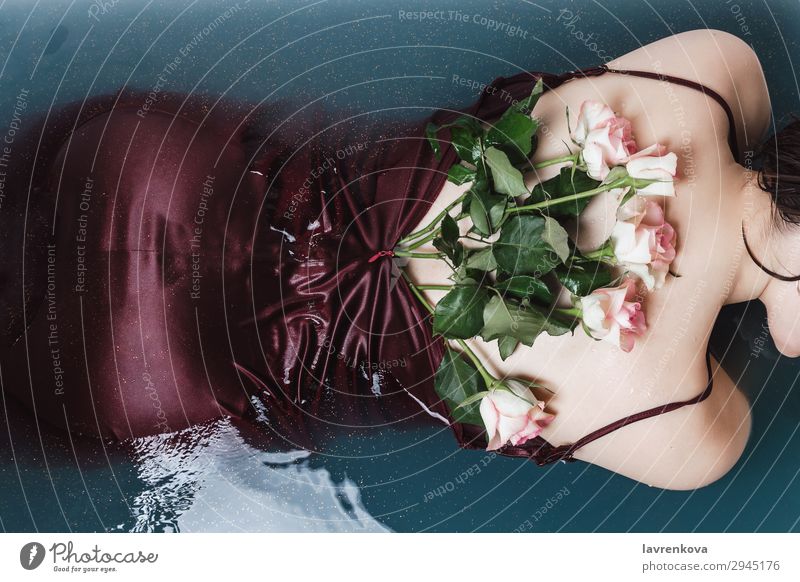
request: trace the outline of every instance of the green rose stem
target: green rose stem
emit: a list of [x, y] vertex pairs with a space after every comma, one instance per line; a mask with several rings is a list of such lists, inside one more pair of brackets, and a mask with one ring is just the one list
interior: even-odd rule
[[583, 253], [584, 258], [601, 262], [613, 266], [617, 265], [616, 255], [614, 249], [613, 243], [609, 240], [602, 246], [596, 250]]
[[460, 339], [456, 339], [457, 342], [464, 351], [476, 367], [481, 375], [488, 389], [494, 388], [495, 383], [499, 381], [490, 374], [489, 374], [478, 357], [474, 353], [464, 340]]
[[595, 260], [601, 260], [607, 258], [614, 258], [615, 256], [613, 246], [610, 242], [606, 242], [603, 246], [593, 251], [586, 252], [582, 253], [585, 258]]
[[400, 257], [418, 258], [427, 259], [440, 259], [444, 256], [440, 253], [436, 253], [414, 252], [402, 250], [395, 250], [393, 255]]
[[546, 160], [532, 165], [533, 169], [540, 169], [557, 164], [569, 162], [576, 163], [579, 155], [577, 154], [571, 154], [563, 157]]
[[[440, 224], [446, 214], [464, 200], [470, 192], [466, 191], [453, 201], [444, 209], [426, 226], [406, 236], [397, 243], [397, 247], [403, 247], [409, 251], [418, 248], [436, 237], [440, 230]], [[626, 185], [633, 185], [627, 182], [627, 177], [608, 184], [603, 185], [595, 189], [570, 196], [526, 206], [514, 207], [506, 210], [506, 215], [526, 210], [538, 209], [595, 195], [608, 190]], [[533, 165], [533, 169], [539, 169], [553, 165], [569, 162], [576, 163], [579, 155], [578, 153], [543, 161]], [[456, 219], [457, 221], [467, 215], [461, 214]], [[646, 185], [653, 181], [646, 181]]]
[[436, 229], [446, 214], [456, 206], [462, 202], [467, 195], [468, 192], [464, 192], [437, 215], [430, 224], [419, 230], [406, 236], [398, 242], [398, 246], [406, 245], [419, 237], [427, 234]]
[[[643, 188], [660, 180], [636, 179], [628, 175], [612, 182], [587, 191], [577, 193], [571, 196], [548, 200], [534, 204], [508, 208], [505, 212], [506, 216], [510, 214], [540, 209], [586, 198], [617, 188], [632, 187], [634, 191], [638, 188]], [[397, 247], [404, 247], [410, 251], [423, 245], [436, 237], [440, 230], [440, 223], [446, 214], [465, 199], [469, 191], [463, 193], [438, 214], [427, 226], [406, 236], [398, 242]], [[534, 165], [535, 169], [543, 168], [548, 166], [572, 161], [574, 164], [580, 154], [571, 155], [544, 161]], [[455, 217], [457, 221], [466, 216], [462, 213]]]
[[[491, 388], [498, 380], [491, 375], [485, 368], [480, 360], [474, 353], [464, 340], [460, 339], [455, 340], [477, 368], [485, 383], [487, 388]], [[405, 271], [401, 269], [402, 275], [412, 292], [424, 307], [433, 315], [434, 309], [421, 292], [419, 287], [415, 285]], [[441, 287], [439, 286], [427, 286], [430, 287]]]
[[[437, 236], [439, 229], [439, 224], [447, 213], [464, 200], [469, 192], [465, 192], [452, 202], [442, 211], [425, 227], [415, 232], [411, 233], [399, 241], [397, 246], [405, 246], [408, 250], [412, 250], [431, 240]], [[569, 162], [577, 163], [578, 154], [572, 154], [570, 155], [543, 161], [533, 165], [533, 169], [541, 169], [553, 165]], [[425, 238], [418, 240], [414, 240], [426, 234]]]
[[[436, 238], [440, 234], [441, 230], [441, 226], [437, 225], [435, 229], [427, 235], [420, 239], [418, 239], [407, 246], [405, 246], [403, 250], [408, 250], [408, 251], [416, 249], [422, 246], [426, 243]], [[466, 213], [462, 213], [457, 216], [453, 219], [457, 222], [468, 216]]]
[[596, 188], [592, 189], [569, 196], [548, 200], [534, 204], [508, 208], [505, 213], [507, 215], [514, 213], [541, 209], [556, 205], [579, 200], [585, 198], [591, 197], [610, 190], [632, 185], [628, 177], [606, 184], [604, 184]]
[[582, 310], [578, 308], [557, 308], [553, 310], [557, 313], [572, 317], [582, 317]]
[[631, 187], [634, 192], [638, 189], [661, 181], [656, 179], [637, 179], [628, 175], [624, 177], [607, 184], [603, 184], [593, 189], [582, 192], [569, 196], [548, 200], [530, 205], [514, 207], [507, 209], [505, 215], [532, 210], [537, 210], [560, 204], [594, 196], [601, 193], [618, 188]]
[[435, 229], [427, 235], [417, 240], [405, 247], [406, 250], [413, 250], [436, 238], [440, 232], [440, 228], [439, 226]]

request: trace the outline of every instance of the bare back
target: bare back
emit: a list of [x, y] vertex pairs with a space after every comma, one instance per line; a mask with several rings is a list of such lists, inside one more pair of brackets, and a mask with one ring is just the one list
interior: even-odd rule
[[[541, 435], [554, 445], [570, 443], [593, 430], [627, 415], [669, 402], [691, 398], [703, 390], [708, 379], [704, 356], [711, 329], [722, 305], [737, 300], [731, 296], [732, 284], [743, 250], [739, 233], [742, 201], [738, 199], [743, 171], [728, 147], [728, 120], [720, 105], [697, 90], [656, 80], [609, 73], [597, 77], [575, 78], [544, 94], [532, 114], [541, 121], [540, 140], [533, 162], [563, 156], [570, 136], [564, 108], [576, 113], [585, 98], [608, 103], [617, 114], [631, 120], [637, 144], [661, 143], [679, 156], [675, 198], [666, 201], [666, 216], [678, 233], [678, 254], [672, 268], [680, 277], [668, 277], [666, 285], [645, 298], [649, 332], [630, 354], [604, 342], [596, 342], [581, 332], [560, 337], [540, 336], [532, 347], [520, 346], [508, 360], [502, 362], [495, 342], [470, 341], [473, 348], [496, 374], [535, 379], [549, 387], [554, 394], [542, 394], [557, 418]], [[679, 489], [694, 488], [714, 481], [728, 471], [741, 454], [749, 434], [749, 405], [725, 372], [715, 364], [713, 395], [701, 403], [630, 425], [580, 448], [574, 456], [652, 485]], [[756, 56], [737, 38], [715, 31], [692, 31], [653, 43], [607, 63], [613, 69], [650, 71], [702, 82], [722, 95], [733, 109], [744, 162], [748, 145], [760, 141], [769, 121], [769, 103], [765, 87], [751, 81], [756, 74], [763, 78]], [[579, 244], [604, 241], [614, 220], [607, 200], [598, 197], [581, 217], [577, 233]], [[420, 284], [447, 284], [448, 268], [437, 261], [419, 260], [408, 265], [410, 276]], [[467, 188], [447, 183], [422, 225]], [[531, 184], [554, 175], [557, 167], [527, 177]], [[436, 302], [443, 293], [428, 291], [429, 298]]]

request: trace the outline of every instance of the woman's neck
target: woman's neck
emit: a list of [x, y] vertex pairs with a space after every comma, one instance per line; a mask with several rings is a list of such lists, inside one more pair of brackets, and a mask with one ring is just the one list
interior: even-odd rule
[[[741, 210], [740, 221], [751, 249], [757, 252], [768, 247], [768, 231], [770, 222], [772, 218], [772, 203], [768, 194], [758, 186], [755, 171], [741, 167], [741, 184], [738, 196]], [[730, 304], [758, 299], [761, 295], [769, 282], [769, 276], [760, 269], [750, 258], [745, 248], [743, 236], [738, 236], [738, 245], [733, 252], [738, 261], [737, 271], [732, 290], [725, 303]]]

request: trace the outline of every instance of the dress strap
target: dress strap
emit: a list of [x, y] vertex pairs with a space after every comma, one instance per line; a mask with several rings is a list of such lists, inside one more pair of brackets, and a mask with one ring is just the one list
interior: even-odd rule
[[715, 100], [723, 109], [727, 117], [729, 125], [728, 138], [730, 149], [735, 159], [739, 161], [739, 152], [735, 119], [731, 107], [722, 95], [709, 87], [698, 82], [683, 78], [665, 74], [648, 71], [634, 70], [624, 70], [609, 68], [606, 64], [586, 70], [594, 74], [597, 69], [611, 73], [627, 75], [663, 81], [687, 87], [699, 91]]
[[711, 394], [713, 387], [713, 376], [710, 359], [710, 349], [706, 349], [706, 362], [708, 377], [707, 385], [703, 392], [688, 400], [674, 402], [659, 406], [628, 416], [597, 429], [571, 444], [558, 446], [546, 446], [539, 450], [532, 458], [538, 466], [545, 465], [560, 460], [572, 461], [575, 451], [587, 444], [623, 427], [636, 422], [673, 411], [688, 405], [696, 404], [703, 401]]
[[[508, 107], [508, 94], [517, 99], [523, 99], [529, 94], [534, 82], [541, 78], [547, 90], [555, 89], [567, 81], [577, 78], [595, 77], [608, 73], [627, 75], [672, 83], [699, 91], [715, 100], [723, 109], [729, 122], [728, 138], [729, 146], [735, 159], [740, 162], [736, 125], [732, 109], [723, 96], [706, 85], [684, 78], [648, 71], [613, 69], [604, 64], [588, 68], [573, 70], [558, 74], [532, 71], [519, 73], [511, 77], [497, 77], [483, 93], [475, 108], [481, 119], [490, 119], [499, 115]], [[448, 118], [441, 121], [450, 121]]]

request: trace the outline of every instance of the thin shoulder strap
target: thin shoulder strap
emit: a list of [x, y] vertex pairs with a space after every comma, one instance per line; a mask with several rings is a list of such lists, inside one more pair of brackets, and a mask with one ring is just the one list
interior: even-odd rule
[[703, 84], [687, 79], [670, 75], [647, 71], [633, 70], [622, 70], [609, 68], [605, 65], [599, 65], [598, 69], [604, 70], [611, 73], [622, 74], [668, 82], [694, 89], [701, 92], [717, 101], [725, 112], [729, 123], [728, 141], [734, 158], [739, 159], [739, 153], [735, 120], [732, 110], [727, 101], [718, 92]]
[[509, 96], [519, 100], [527, 96], [536, 80], [542, 79], [547, 90], [554, 89], [570, 79], [599, 76], [608, 73], [628, 75], [668, 82], [697, 90], [712, 98], [723, 108], [729, 123], [728, 138], [729, 146], [735, 159], [741, 162], [735, 120], [730, 104], [719, 93], [707, 86], [694, 81], [670, 75], [646, 71], [613, 69], [604, 64], [588, 68], [573, 70], [558, 74], [531, 71], [520, 73], [508, 78], [498, 76], [481, 94], [480, 100], [475, 107], [483, 120], [501, 114], [509, 105]]
[[560, 460], [572, 460], [573, 453], [583, 446], [608, 434], [632, 423], [670, 412], [688, 405], [696, 404], [703, 401], [711, 394], [713, 387], [713, 376], [710, 359], [710, 349], [706, 349], [706, 361], [708, 380], [705, 390], [689, 400], [674, 402], [652, 408], [623, 418], [600, 428], [588, 434], [574, 443], [550, 448], [544, 455], [533, 458], [538, 465], [543, 465]]

